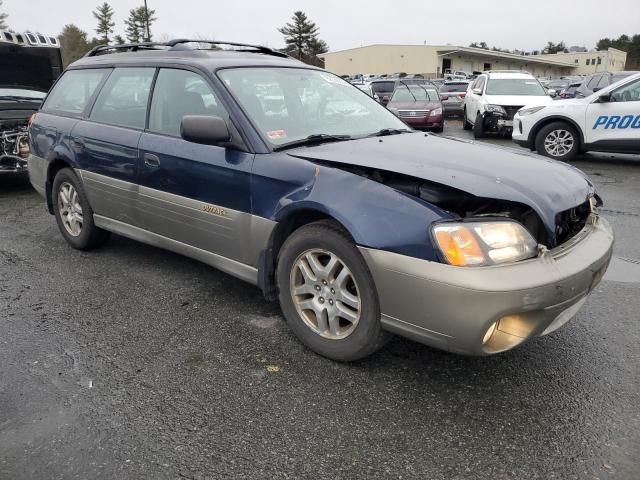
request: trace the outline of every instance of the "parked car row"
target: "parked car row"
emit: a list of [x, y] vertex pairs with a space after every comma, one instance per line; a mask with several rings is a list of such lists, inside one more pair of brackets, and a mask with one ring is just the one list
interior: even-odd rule
[[[572, 77], [544, 82], [546, 86], [532, 75], [518, 71], [486, 71], [471, 82], [464, 80], [445, 81], [440, 85], [431, 80], [417, 79], [374, 80], [370, 85], [381, 103], [412, 128], [443, 132], [445, 116], [462, 115], [464, 130], [472, 130], [476, 139], [492, 134], [510, 137], [517, 143], [541, 154], [559, 160], [570, 160], [581, 151], [596, 151], [640, 153], [640, 73], [628, 72], [603, 72], [580, 79]], [[558, 99], [551, 98], [550, 93]]]

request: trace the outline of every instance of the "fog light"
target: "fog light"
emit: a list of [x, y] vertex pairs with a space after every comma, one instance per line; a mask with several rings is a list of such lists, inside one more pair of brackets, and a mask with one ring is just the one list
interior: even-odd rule
[[491, 338], [496, 329], [497, 325], [498, 322], [493, 322], [490, 326], [486, 332], [483, 339], [483, 345], [487, 343]]
[[513, 348], [522, 343], [532, 335], [538, 323], [535, 315], [529, 314], [520, 314], [518, 315], [506, 315], [490, 326], [483, 338], [483, 349], [488, 353], [499, 353]]

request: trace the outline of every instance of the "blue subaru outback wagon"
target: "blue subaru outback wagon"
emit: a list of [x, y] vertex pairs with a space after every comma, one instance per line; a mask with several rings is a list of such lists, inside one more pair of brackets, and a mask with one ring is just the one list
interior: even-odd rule
[[29, 174], [34, 187], [43, 195], [66, 241], [77, 250], [102, 245], [111, 232], [189, 256], [258, 286], [269, 300], [278, 298], [287, 323], [303, 343], [320, 354], [339, 361], [358, 360], [376, 351], [392, 332], [452, 352], [484, 356], [508, 350], [529, 339], [552, 332], [572, 318], [601, 279], [611, 257], [613, 234], [596, 209], [602, 203], [589, 179], [570, 165], [492, 147], [414, 131], [374, 100], [333, 74], [301, 63], [269, 48], [230, 43], [177, 40], [165, 43], [98, 47], [68, 68], [53, 87], [30, 126]]

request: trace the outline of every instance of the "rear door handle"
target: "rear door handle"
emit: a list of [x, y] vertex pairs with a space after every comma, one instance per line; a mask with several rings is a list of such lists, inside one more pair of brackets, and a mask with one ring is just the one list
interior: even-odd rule
[[159, 157], [153, 154], [145, 153], [143, 157], [145, 165], [150, 166], [148, 167], [156, 168], [160, 166], [160, 161]]

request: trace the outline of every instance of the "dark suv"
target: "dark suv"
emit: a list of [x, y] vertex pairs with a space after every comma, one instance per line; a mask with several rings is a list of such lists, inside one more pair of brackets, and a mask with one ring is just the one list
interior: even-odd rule
[[638, 72], [634, 71], [621, 71], [617, 72], [599, 72], [586, 77], [577, 89], [574, 96], [578, 98], [584, 98], [610, 85]]
[[288, 324], [302, 342], [318, 353], [337, 360], [358, 360], [379, 348], [392, 332], [453, 352], [486, 355], [508, 350], [531, 338], [550, 333], [572, 318], [601, 278], [609, 262], [613, 241], [611, 229], [595, 208], [601, 203], [592, 183], [578, 170], [563, 164], [413, 130], [363, 92], [331, 73], [309, 66], [267, 48], [217, 42], [176, 40], [168, 43], [99, 47], [69, 68], [58, 80], [31, 124], [29, 170], [32, 185], [43, 195], [64, 239], [75, 249], [88, 249], [104, 242], [111, 232], [189, 256], [258, 286], [268, 299], [278, 299]]

